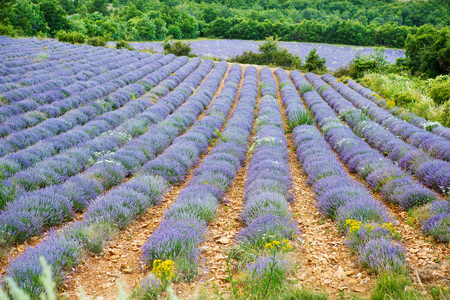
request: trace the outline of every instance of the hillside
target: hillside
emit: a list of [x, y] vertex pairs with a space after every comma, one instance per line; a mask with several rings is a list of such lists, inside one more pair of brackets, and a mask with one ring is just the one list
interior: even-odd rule
[[168, 285], [180, 299], [299, 299], [384, 298], [401, 296], [405, 299], [449, 299], [450, 269], [450, 204], [450, 129], [411, 114], [404, 120], [400, 107], [389, 107], [382, 97], [352, 80], [341, 82], [329, 74], [316, 74], [184, 57], [63, 43], [48, 39], [0, 37], [0, 117], [0, 226], [0, 274], [10, 277], [36, 300], [41, 291], [53, 289], [51, 284], [45, 286], [38, 280], [42, 272], [40, 256], [52, 266], [51, 277], [63, 298], [78, 299], [81, 286], [91, 298], [116, 299], [118, 282], [138, 299], [166, 298]]

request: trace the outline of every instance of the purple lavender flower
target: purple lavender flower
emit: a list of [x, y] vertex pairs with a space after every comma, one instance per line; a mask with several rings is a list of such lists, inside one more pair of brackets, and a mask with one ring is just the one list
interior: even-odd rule
[[245, 206], [240, 218], [244, 221], [247, 225], [252, 223], [256, 219], [261, 216], [266, 215], [270, 215], [277, 216], [284, 219], [290, 219], [292, 216], [288, 209], [289, 208], [289, 204], [286, 197], [281, 194], [273, 192], [262, 192], [250, 198], [246, 201]]
[[336, 218], [339, 228], [344, 228], [347, 220], [356, 220], [365, 223], [372, 221], [376, 223], [388, 223], [391, 219], [385, 206], [381, 203], [377, 201], [370, 197], [363, 197], [365, 198], [350, 200], [344, 205], [339, 208], [336, 213], [337, 218]]
[[7, 271], [7, 276], [11, 277], [18, 285], [31, 295], [39, 295], [44, 289], [39, 279], [42, 274], [42, 267], [39, 261], [39, 257], [43, 256], [52, 267], [52, 279], [59, 284], [64, 278], [64, 273], [79, 263], [82, 247], [78, 241], [63, 234], [51, 233], [49, 237], [33, 248], [28, 248], [17, 258], [12, 261]]
[[204, 236], [206, 229], [204, 223], [194, 219], [173, 220], [169, 219], [163, 221], [160, 226], [151, 236], [142, 248], [142, 254], [141, 259], [146, 265], [151, 266], [154, 260], [158, 259], [165, 260], [170, 259], [183, 260], [189, 263], [194, 264], [198, 261], [199, 255], [198, 245], [204, 241]]
[[265, 279], [270, 276], [280, 276], [282, 279], [291, 267], [289, 263], [286, 259], [282, 258], [277, 255], [273, 256], [259, 256], [254, 262], [248, 263], [244, 272], [250, 276], [254, 279], [258, 280], [259, 279]]
[[253, 222], [239, 232], [236, 239], [241, 243], [256, 248], [263, 248], [265, 244], [274, 240], [279, 240], [288, 239], [292, 240], [296, 239], [300, 231], [295, 221], [268, 214], [266, 214], [256, 218]]
[[403, 209], [407, 210], [413, 207], [422, 205], [433, 201], [437, 201], [439, 199], [438, 195], [431, 191], [417, 184], [410, 186], [406, 186], [400, 190], [395, 190], [394, 193], [397, 196], [393, 200], [397, 202]]
[[339, 187], [333, 188], [328, 188], [326, 192], [322, 193], [317, 199], [317, 204], [319, 211], [327, 217], [332, 219], [336, 219], [336, 210], [351, 201], [367, 201], [370, 196], [368, 192], [364, 188], [356, 186], [343, 186]]
[[385, 238], [371, 239], [367, 244], [359, 246], [359, 258], [363, 265], [364, 265], [373, 271], [378, 273], [389, 272], [396, 272], [401, 273], [405, 272], [406, 267], [405, 256], [406, 251], [404, 247]]
[[450, 241], [450, 212], [442, 212], [444, 213], [439, 213], [430, 218], [423, 223], [423, 229], [422, 227], [423, 232], [432, 236], [439, 241], [446, 242]]

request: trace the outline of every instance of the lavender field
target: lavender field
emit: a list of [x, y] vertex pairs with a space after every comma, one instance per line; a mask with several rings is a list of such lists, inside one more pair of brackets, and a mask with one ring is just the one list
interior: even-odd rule
[[[364, 55], [368, 55], [373, 52], [374, 48], [370, 47], [363, 47], [340, 45], [287, 42], [279, 42], [280, 46], [287, 49], [292, 53], [298, 55], [303, 60], [312, 49], [316, 48], [320, 56], [325, 58], [327, 68], [331, 71], [335, 70], [348, 64], [355, 58], [357, 54]], [[228, 59], [234, 56], [239, 55], [246, 51], [250, 51], [257, 52], [261, 41], [235, 40], [228, 40], [223, 39], [219, 40], [201, 40], [185, 41], [191, 43], [192, 53], [202, 58], [206, 58], [215, 57], [223, 59]], [[163, 52], [162, 46], [162, 42], [133, 42], [129, 44], [136, 49], [141, 50], [146, 48], [150, 48], [158, 52]], [[404, 50], [400, 49], [393, 49], [387, 48], [385, 53], [387, 61], [393, 63], [399, 57], [405, 58]], [[109, 42], [108, 45], [115, 45], [115, 42]]]
[[[240, 65], [201, 59], [62, 43], [31, 38], [12, 39], [0, 36], [0, 275], [10, 277], [35, 299], [45, 288], [39, 280], [42, 270], [39, 258], [43, 256], [52, 267], [52, 277], [67, 299], [78, 298], [78, 287], [84, 287], [89, 295], [113, 299], [116, 295], [114, 280], [120, 278], [136, 297], [165, 295], [165, 287], [172, 283], [176, 294], [185, 297], [201, 283], [208, 282], [224, 293], [229, 292], [230, 273], [245, 274], [237, 285], [244, 292], [265, 291], [264, 278], [276, 271], [280, 280], [317, 288], [318, 284], [329, 294], [336, 296], [346, 290], [369, 295], [374, 278], [381, 273], [422, 275], [434, 272], [425, 285], [447, 284], [450, 276], [450, 201], [450, 129], [410, 114], [408, 118], [398, 118], [399, 108], [388, 108], [384, 99], [352, 80], [344, 84], [332, 76]], [[327, 44], [318, 53], [330, 52], [330, 68], [352, 58], [349, 50], [342, 56]], [[407, 224], [406, 213], [419, 209], [421, 213], [413, 228]], [[230, 56], [246, 47], [234, 42], [226, 47], [219, 47]], [[210, 55], [218, 41], [203, 41], [202, 53]], [[335, 250], [328, 252], [319, 246], [321, 239]], [[255, 299], [266, 299], [267, 294], [257, 294]], [[392, 55], [401, 55], [401, 51], [390, 50]], [[232, 270], [225, 264], [232, 261]]]

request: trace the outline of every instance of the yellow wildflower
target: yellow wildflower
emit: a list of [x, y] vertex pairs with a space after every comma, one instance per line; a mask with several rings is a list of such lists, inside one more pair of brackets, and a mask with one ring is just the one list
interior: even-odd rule
[[171, 260], [167, 260], [163, 261], [158, 259], [153, 261], [153, 273], [159, 278], [163, 281], [166, 280], [171, 280], [174, 276], [174, 262]]

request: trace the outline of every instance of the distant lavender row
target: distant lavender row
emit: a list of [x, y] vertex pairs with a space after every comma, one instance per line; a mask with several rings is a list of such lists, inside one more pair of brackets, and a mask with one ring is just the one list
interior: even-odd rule
[[249, 152], [252, 156], [248, 167], [245, 185], [244, 201], [244, 208], [240, 217], [246, 225], [238, 233], [236, 240], [241, 247], [253, 249], [259, 252], [264, 251], [266, 245], [275, 241], [280, 242], [287, 240], [296, 240], [300, 231], [289, 209], [289, 203], [293, 198], [289, 191], [292, 186], [292, 180], [288, 163], [288, 155], [287, 142], [284, 134], [283, 125], [280, 109], [276, 99], [277, 95], [277, 85], [269, 68], [261, 68], [260, 73], [261, 88], [260, 92], [262, 97], [260, 101], [258, 116], [256, 120], [256, 134]]
[[[21, 170], [23, 170], [48, 157], [55, 155], [63, 150], [94, 138], [104, 132], [117, 126], [117, 121], [109, 121], [108, 115], [118, 114], [114, 111], [107, 111], [113, 108], [105, 109], [100, 105], [93, 105], [85, 107], [79, 111], [77, 120], [84, 120], [79, 123], [86, 123], [82, 126], [77, 126], [66, 132], [53, 137], [50, 137], [39, 142], [32, 146], [8, 155], [0, 159], [0, 165], [2, 165], [2, 178], [11, 176]], [[175, 56], [167, 56], [151, 64], [148, 66], [156, 70], [139, 81], [149, 88], [152, 85], [156, 85], [161, 80], [170, 75], [170, 73], [186, 63], [187, 59], [180, 58], [170, 63]], [[90, 117], [94, 120], [89, 121], [81, 118], [83, 114], [86, 118]], [[134, 103], [130, 103], [124, 106], [134, 105]], [[150, 105], [151, 103], [144, 102], [145, 105]], [[116, 106], [120, 105], [119, 101]]]
[[[66, 113], [71, 110], [83, 104], [85, 105], [98, 99], [94, 97], [102, 96], [98, 91], [103, 89], [107, 86], [101, 86], [109, 81], [119, 82], [119, 77], [124, 75], [130, 71], [129, 66], [139, 60], [133, 57], [127, 60], [122, 57], [117, 64], [115, 60], [121, 57], [115, 57], [100, 61], [105, 64], [103, 68], [87, 66], [80, 72], [72, 76], [61, 76], [58, 71], [57, 79], [53, 80], [44, 84], [49, 91], [34, 95], [24, 100], [19, 101], [11, 105], [2, 107], [1, 111], [5, 113], [3, 122], [0, 126], [0, 136], [4, 137], [14, 132], [30, 127], [35, 126], [49, 118], [56, 117]], [[110, 71], [105, 73], [102, 70], [110, 69]], [[77, 71], [77, 68], [73, 68], [71, 72]], [[51, 81], [56, 84], [50, 84]], [[116, 69], [121, 66], [122, 68]]]
[[[378, 150], [382, 153], [387, 154], [388, 158], [398, 163], [398, 166], [405, 171], [409, 171], [419, 179], [424, 184], [440, 193], [450, 193], [450, 162], [432, 158], [421, 150], [405, 142], [379, 124], [367, 118], [364, 113], [366, 110], [364, 105], [362, 112], [351, 105], [349, 109], [353, 110], [346, 118], [347, 122], [356, 134], [365, 139], [366, 142]], [[339, 91], [346, 89], [350, 89], [339, 83], [338, 84], [335, 78], [330, 75], [323, 75], [322, 78], [327, 81], [332, 83], [333, 87]], [[355, 92], [346, 94], [348, 99], [353, 99]], [[340, 101], [346, 102], [342, 97]], [[337, 112], [342, 114], [342, 109]]]
[[388, 108], [386, 100], [371, 90], [350, 79], [348, 81], [348, 86], [356, 91], [360, 94], [376, 104], [382, 108], [387, 109], [393, 114], [402, 119], [416, 126], [416, 127], [430, 131], [437, 135], [441, 136], [449, 140], [450, 140], [450, 129], [436, 122], [430, 122], [423, 118], [416, 115], [412, 112], [400, 113], [405, 110], [395, 106], [390, 109]]
[[[122, 182], [124, 178], [160, 153], [184, 130], [195, 120], [194, 116], [187, 118], [193, 112], [193, 108], [198, 109], [198, 98], [205, 96], [201, 93], [192, 97], [172, 115], [166, 118], [171, 113], [187, 99], [195, 88], [212, 68], [212, 62], [206, 61], [183, 82], [178, 89], [164, 97], [149, 109], [149, 115], [160, 122], [138, 138], [130, 141], [117, 151], [102, 155], [97, 162], [85, 171], [59, 186], [52, 186], [39, 191], [25, 194], [7, 205], [4, 212], [0, 216], [0, 222], [4, 240], [8, 243], [15, 243], [20, 242], [38, 233], [51, 222], [60, 223], [71, 216], [66, 214], [61, 214], [61, 207], [66, 207], [65, 211], [74, 209], [81, 211], [96, 197], [104, 191]], [[43, 209], [48, 212], [48, 216], [39, 212]], [[35, 198], [41, 199], [41, 203], [35, 202]], [[31, 212], [33, 216], [29, 216], [31, 207], [35, 207]], [[215, 80], [220, 73], [209, 80]], [[26, 206], [22, 205], [23, 201], [29, 204]], [[46, 201], [42, 200], [42, 196], [46, 196]], [[29, 222], [28, 226], [24, 226], [24, 222]], [[184, 93], [187, 88], [191, 93]], [[45, 208], [53, 205], [53, 209]], [[119, 139], [124, 135], [118, 135]], [[195, 68], [196, 64], [190, 66]]]
[[[45, 138], [51, 137], [62, 133], [80, 124], [79, 119], [87, 121], [96, 116], [96, 114], [88, 116], [83, 114], [87, 107], [80, 107], [71, 111], [67, 114], [57, 118], [48, 119], [37, 126], [18, 132], [11, 134], [7, 138], [0, 140], [0, 154], [4, 155], [30, 146]], [[88, 98], [93, 100], [101, 96], [106, 96], [115, 91], [113, 94], [106, 98], [104, 107], [100, 106], [97, 102], [93, 103], [107, 110], [113, 110], [123, 105], [131, 100], [132, 96], [138, 94], [142, 94], [145, 88], [139, 85], [131, 85], [131, 84], [144, 77], [155, 70], [154, 65], [148, 65], [159, 57], [150, 57], [134, 64], [135, 68], [139, 68], [120, 77], [120, 81], [109, 84], [102, 85], [100, 89], [91, 89], [92, 95], [86, 94]], [[122, 88], [121, 90], [115, 90]]]
[[[103, 245], [108, 236], [107, 228], [124, 227], [138, 215], [144, 212], [147, 207], [154, 205], [160, 200], [162, 195], [168, 187], [167, 181], [161, 176], [154, 176], [147, 170], [155, 170], [148, 168], [129, 181], [111, 190], [106, 194], [94, 200], [89, 206], [85, 215], [85, 221], [68, 228], [60, 234], [51, 234], [50, 237], [32, 249], [26, 251], [18, 258], [11, 262], [7, 274], [15, 279], [18, 284], [30, 292], [37, 295], [42, 290], [42, 286], [35, 280], [42, 271], [37, 261], [40, 254], [53, 263], [53, 277], [58, 281], [62, 280], [63, 276], [68, 269], [78, 263], [83, 245], [92, 246], [98, 244]], [[190, 104], [182, 106], [185, 120], [196, 118], [189, 113], [199, 114], [211, 100], [227, 67], [226, 63], [220, 63], [209, 77], [211, 79], [202, 93], [196, 93], [192, 98]], [[181, 138], [176, 141], [156, 159], [162, 161], [166, 159], [165, 155], [172, 157], [190, 157], [182, 166], [184, 174], [198, 159], [202, 149], [198, 149], [197, 156], [188, 154], [188, 152], [179, 152], [181, 146], [189, 144], [189, 137]], [[201, 148], [207, 150], [207, 141], [217, 133], [217, 128], [211, 126], [216, 116], [205, 122], [198, 121], [194, 127], [186, 134], [193, 133], [203, 135], [206, 142]], [[176, 131], [183, 131], [190, 124], [183, 124], [182, 114], [168, 122]], [[199, 68], [206, 70], [212, 67], [212, 61], [205, 61]], [[167, 136], [161, 136], [161, 142], [167, 141]], [[141, 149], [145, 154], [145, 148]]]
[[59, 90], [52, 90], [42, 93], [36, 94], [30, 97], [12, 104], [0, 107], [0, 121], [3, 121], [11, 117], [35, 110], [50, 117], [54, 117], [63, 113], [73, 105], [72, 102], [77, 99], [81, 103], [91, 100], [90, 96], [80, 92], [91, 87], [92, 88], [116, 79], [116, 78], [125, 74], [130, 71], [128, 65], [139, 61], [138, 57], [132, 53], [125, 53], [115, 57], [118, 61], [114, 61], [94, 67], [86, 71], [82, 71], [74, 77], [81, 83], [72, 85], [77, 88], [73, 94], [70, 87], [63, 91]]
[[0, 87], [0, 92], [3, 93], [1, 97], [7, 100], [10, 99], [18, 100], [13, 96], [9, 96], [9, 94], [15, 95], [12, 93], [8, 93], [8, 91], [19, 90], [24, 89], [17, 94], [23, 97], [31, 94], [35, 91], [30, 88], [34, 85], [41, 83], [47, 82], [60, 76], [70, 76], [90, 67], [98, 65], [99, 61], [107, 59], [111, 60], [115, 56], [120, 54], [116, 52], [111, 52], [112, 49], [104, 49], [100, 51], [97, 50], [92, 53], [87, 53], [77, 54], [79, 53], [66, 54], [67, 59], [71, 62], [52, 61], [48, 61], [31, 64], [34, 65], [33, 71], [30, 71], [24, 74], [20, 79], [10, 83], [6, 83]]
[[[367, 267], [377, 272], [390, 271], [401, 271], [406, 265], [404, 254], [405, 250], [392, 239], [392, 232], [384, 228], [383, 224], [390, 224], [391, 219], [385, 206], [371, 196], [370, 192], [360, 184], [351, 178], [338, 160], [336, 156], [321, 134], [314, 126], [306, 125], [299, 125], [294, 130], [294, 139], [297, 149], [297, 156], [308, 177], [308, 181], [312, 186], [315, 193], [318, 208], [321, 213], [337, 222], [339, 228], [346, 231], [348, 237], [347, 243], [350, 248], [357, 253], [360, 261]], [[306, 79], [298, 71], [293, 71], [290, 76], [315, 118], [316, 123], [328, 139], [329, 144], [336, 149], [346, 143], [345, 137], [339, 138], [335, 137], [346, 135], [349, 129], [342, 124], [333, 111], [320, 97], [317, 92], [311, 89]]]
[[[143, 79], [155, 86], [162, 79], [169, 76], [172, 72], [176, 71], [176, 73], [163, 81], [143, 97], [130, 102], [120, 109], [105, 114], [100, 118], [92, 121], [81, 127], [63, 134], [57, 139], [49, 140], [47, 144], [41, 142], [35, 147], [41, 150], [38, 157], [32, 152], [25, 150], [8, 156], [0, 160], [0, 166], [9, 171], [4, 176], [11, 175], [10, 181], [15, 192], [11, 196], [3, 195], [1, 203], [18, 195], [25, 190], [33, 190], [61, 182], [100, 160], [106, 155], [111, 155], [118, 150], [133, 137], [139, 136], [145, 133], [151, 125], [160, 121], [161, 113], [169, 113], [165, 110], [158, 112], [158, 106], [150, 107], [154, 102], [174, 88], [192, 72], [199, 64], [201, 60], [193, 60], [181, 68], [188, 59], [184, 57], [180, 57]], [[71, 149], [54, 156], [55, 152], [58, 153], [66, 147]], [[95, 127], [95, 134], [88, 134]], [[24, 171], [19, 171], [21, 166]], [[38, 163], [38, 159], [43, 161]]]
[[389, 112], [379, 107], [374, 103], [345, 85], [338, 82], [332, 75], [328, 75], [323, 78], [326, 80], [348, 100], [357, 107], [361, 109], [363, 108], [372, 119], [408, 143], [428, 153], [429, 155], [438, 159], [442, 159], [450, 162], [450, 141], [445, 138], [436, 135], [413, 125], [396, 117]]
[[[291, 42], [280, 42], [280, 46], [286, 48], [290, 52], [299, 56], [304, 60], [308, 53], [314, 48], [316, 48], [320, 56], [325, 58], [327, 62], [326, 65], [330, 70], [335, 70], [348, 64], [355, 58], [357, 54], [369, 54], [373, 52], [375, 48], [367, 47], [359, 47], [339, 45]], [[185, 41], [190, 43], [193, 53], [201, 57], [217, 57], [223, 59], [228, 59], [236, 55], [240, 55], [245, 51], [249, 51], [258, 52], [258, 47], [263, 41], [233, 40], [221, 39], [219, 40], [203, 40]], [[138, 42], [129, 44], [139, 50], [146, 48], [152, 48], [158, 52], [162, 52], [162, 42]], [[385, 55], [387, 56], [387, 61], [393, 62], [400, 57], [405, 57], [404, 50], [398, 49], [386, 49]], [[114, 45], [114, 42], [109, 42], [108, 45]]]
[[[9, 58], [2, 59], [3, 67], [0, 67], [0, 76], [3, 76], [4, 80], [1, 81], [13, 82], [21, 78], [14, 75], [23, 75], [28, 72], [41, 69], [46, 67], [46, 63], [38, 62], [41, 60], [50, 60], [54, 61], [59, 60], [68, 62], [69, 61], [76, 60], [79, 56], [88, 54], [91, 52], [96, 52], [101, 50], [94, 47], [83, 47], [55, 42], [57, 43], [51, 47], [49, 43], [36, 46], [32, 46], [24, 51], [23, 50], [27, 46], [22, 44], [18, 46], [21, 49], [14, 55], [8, 54]], [[13, 47], [3, 47], [11, 53], [15, 52], [17, 48]], [[76, 56], [68, 56], [70, 50], [76, 52]], [[27, 58], [19, 58], [25, 56]]]
[[[257, 77], [255, 68], [247, 68], [243, 84], [249, 90], [238, 97], [239, 101], [235, 110], [216, 145], [198, 168], [194, 170], [194, 175], [187, 185], [180, 193], [175, 202], [164, 214], [164, 220], [142, 248], [143, 252], [141, 258], [144, 263], [151, 267], [154, 260], [158, 259], [165, 260], [169, 259], [175, 261], [180, 271], [187, 278], [195, 274], [197, 270], [199, 252], [198, 245], [205, 239], [206, 223], [212, 222], [218, 204], [245, 159], [245, 153], [251, 128], [251, 118], [242, 119], [253, 113], [256, 97]], [[220, 128], [224, 123], [234, 101], [241, 76], [241, 68], [235, 64], [230, 70], [224, 88], [212, 105], [205, 119], [220, 120], [216, 128]], [[197, 145], [204, 132], [196, 132]], [[182, 147], [196, 149], [188, 143], [184, 143]]]

